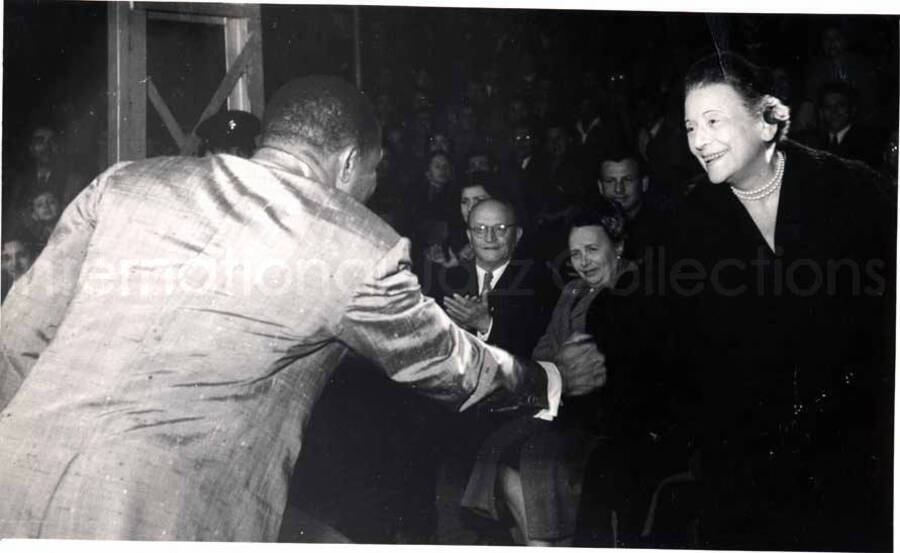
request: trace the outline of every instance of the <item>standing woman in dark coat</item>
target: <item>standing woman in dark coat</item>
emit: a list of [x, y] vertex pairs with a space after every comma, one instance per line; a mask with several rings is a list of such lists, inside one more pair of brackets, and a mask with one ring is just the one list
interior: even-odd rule
[[700, 525], [701, 545], [742, 549], [888, 550], [891, 537], [891, 418], [893, 381], [894, 269], [896, 198], [879, 176], [863, 165], [784, 140], [791, 114], [773, 94], [767, 73], [734, 54], [722, 53], [699, 60], [685, 76], [685, 122], [689, 147], [708, 177], [688, 198], [678, 247], [670, 258], [669, 297], [680, 303], [681, 314], [671, 325], [678, 328], [685, 366], [691, 368], [701, 399], [692, 418], [701, 452], [699, 474], [706, 497]]

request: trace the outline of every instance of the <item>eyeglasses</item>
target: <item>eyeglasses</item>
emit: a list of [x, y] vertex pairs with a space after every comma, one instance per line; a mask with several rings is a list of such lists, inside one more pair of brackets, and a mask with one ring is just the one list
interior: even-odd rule
[[502, 237], [506, 236], [512, 228], [516, 226], [515, 224], [498, 224], [493, 226], [483, 225], [478, 225], [474, 227], [469, 227], [469, 229], [473, 234], [475, 236], [479, 238], [485, 238], [488, 234], [491, 230], [495, 236]]

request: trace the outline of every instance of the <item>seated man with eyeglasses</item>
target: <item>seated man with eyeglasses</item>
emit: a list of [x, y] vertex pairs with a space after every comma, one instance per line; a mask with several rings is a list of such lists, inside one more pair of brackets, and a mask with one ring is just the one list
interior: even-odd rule
[[[544, 264], [516, 255], [517, 244], [524, 234], [512, 204], [502, 199], [493, 198], [481, 201], [473, 207], [468, 216], [467, 235], [474, 252], [474, 259], [449, 269], [434, 278], [434, 294], [455, 322], [487, 342], [523, 356], [529, 356], [548, 321], [558, 293]], [[443, 460], [437, 483], [437, 544], [475, 544], [493, 540], [484, 536], [485, 527], [480, 537], [473, 525], [485, 524], [473, 516], [471, 521], [465, 520], [460, 502], [481, 441], [514, 414], [479, 410], [446, 421]], [[497, 528], [497, 535], [505, 537], [505, 529]]]

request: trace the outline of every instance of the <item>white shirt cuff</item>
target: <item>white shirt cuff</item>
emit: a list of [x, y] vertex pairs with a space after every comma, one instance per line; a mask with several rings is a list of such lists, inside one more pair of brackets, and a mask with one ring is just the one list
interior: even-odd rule
[[562, 392], [562, 384], [561, 375], [555, 364], [547, 361], [537, 361], [537, 363], [543, 367], [547, 374], [548, 381], [547, 385], [548, 407], [538, 412], [534, 417], [545, 420], [550, 421], [554, 420], [558, 413]]

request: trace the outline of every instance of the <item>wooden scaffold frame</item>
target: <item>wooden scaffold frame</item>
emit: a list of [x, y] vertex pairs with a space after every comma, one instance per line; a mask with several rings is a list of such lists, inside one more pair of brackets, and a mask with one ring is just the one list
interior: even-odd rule
[[[157, 112], [183, 155], [195, 154], [198, 143], [196, 128], [207, 118], [214, 114], [227, 102], [227, 108], [248, 111], [261, 118], [264, 104], [262, 50], [262, 34], [259, 5], [195, 3], [113, 2], [109, 4], [108, 27], [108, 163], [146, 158], [146, 119], [148, 102]], [[147, 73], [147, 20], [166, 20], [209, 25], [222, 25], [225, 48], [225, 74], [197, 121], [188, 129], [182, 129]]]

